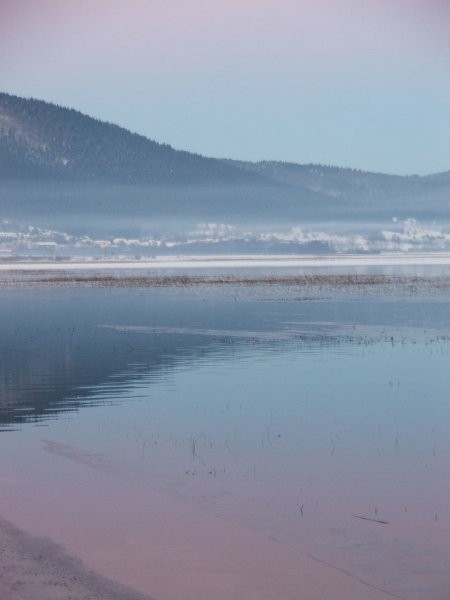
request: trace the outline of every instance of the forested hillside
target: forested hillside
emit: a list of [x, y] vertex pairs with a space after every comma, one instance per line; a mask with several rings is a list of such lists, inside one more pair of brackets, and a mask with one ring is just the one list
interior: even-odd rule
[[171, 146], [157, 143], [112, 124], [93, 119], [75, 110], [61, 107], [38, 100], [21, 98], [0, 92], [0, 176], [24, 179], [36, 178], [62, 180], [104, 181], [124, 183], [174, 183], [226, 181], [232, 183], [258, 180], [259, 176], [244, 172], [222, 162], [186, 152], [174, 150]]

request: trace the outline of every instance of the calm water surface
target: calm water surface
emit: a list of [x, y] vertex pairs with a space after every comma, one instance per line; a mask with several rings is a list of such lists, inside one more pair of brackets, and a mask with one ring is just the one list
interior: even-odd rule
[[319, 581], [307, 580], [308, 563], [333, 587], [333, 576], [342, 578], [343, 588], [335, 587], [334, 600], [346, 599], [353, 584], [358, 598], [446, 599], [450, 593], [450, 487], [449, 388], [450, 312], [447, 292], [440, 290], [394, 288], [382, 291], [258, 286], [202, 286], [161, 288], [17, 287], [1, 289], [0, 395], [0, 514], [32, 532], [50, 536], [98, 570], [157, 598], [267, 598], [330, 597]]

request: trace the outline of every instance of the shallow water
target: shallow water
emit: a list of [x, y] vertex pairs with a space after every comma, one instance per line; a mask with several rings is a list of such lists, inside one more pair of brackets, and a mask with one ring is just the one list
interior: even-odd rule
[[10, 287], [0, 290], [1, 325], [0, 482], [0, 514], [32, 532], [52, 537], [97, 570], [156, 598], [298, 598], [301, 594], [313, 598], [367, 598], [441, 599], [449, 597], [450, 566], [448, 465], [450, 461], [448, 383], [450, 320], [448, 292], [399, 286], [381, 291], [285, 286], [198, 286], [187, 287], [123, 288]]

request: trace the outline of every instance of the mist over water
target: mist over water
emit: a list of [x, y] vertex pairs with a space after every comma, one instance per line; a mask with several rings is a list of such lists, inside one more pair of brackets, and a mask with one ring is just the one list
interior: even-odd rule
[[420, 252], [447, 251], [450, 247], [450, 222], [448, 218], [447, 178], [440, 180], [438, 176], [425, 178], [400, 178], [313, 166], [286, 165], [282, 163], [248, 164], [246, 168], [254, 168], [266, 173], [269, 168], [289, 171], [282, 180], [268, 179], [265, 184], [155, 185], [94, 184], [52, 181], [23, 182], [3, 181], [0, 186], [0, 256], [11, 259], [19, 256], [52, 258], [78, 256], [109, 257], [147, 257], [160, 254], [254, 254]]
[[118, 258], [147, 258], [158, 255], [191, 254], [311, 254], [441, 252], [450, 250], [450, 229], [445, 222], [419, 222], [411, 217], [400, 222], [395, 216], [390, 222], [366, 224], [355, 222], [292, 223], [262, 222], [250, 223], [178, 221], [175, 225], [171, 220], [157, 219], [141, 219], [115, 223], [110, 219], [99, 219], [100, 226], [88, 226], [74, 219], [70, 223], [53, 221], [51, 227], [5, 219], [0, 224], [0, 257], [12, 259], [20, 257], [37, 258], [69, 258], [73, 257]]

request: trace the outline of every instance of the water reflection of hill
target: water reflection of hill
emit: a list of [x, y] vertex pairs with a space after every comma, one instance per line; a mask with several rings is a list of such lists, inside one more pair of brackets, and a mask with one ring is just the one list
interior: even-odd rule
[[68, 290], [53, 290], [45, 292], [27, 289], [6, 294], [2, 299], [2, 335], [0, 339], [0, 423], [10, 424], [43, 419], [59, 412], [73, 410], [83, 403], [88, 403], [93, 389], [101, 384], [105, 386], [105, 402], [132, 379], [144, 373], [157, 375], [165, 372], [178, 362], [196, 361], [217, 346], [217, 340], [199, 335], [165, 334], [143, 335], [138, 332], [119, 330], [97, 326], [103, 323], [149, 325], [159, 318], [166, 319], [177, 312], [177, 307], [162, 306], [159, 298], [150, 298], [148, 303], [137, 295], [130, 302], [126, 293], [107, 295], [93, 290], [72, 293]]
[[[178, 288], [50, 288], [30, 287], [2, 289], [0, 299], [1, 319], [0, 356], [0, 423], [6, 428], [26, 422], [45, 420], [62, 412], [77, 410], [81, 405], [92, 404], [93, 391], [98, 404], [100, 388], [102, 402], [112, 402], [120, 390], [142, 376], [159, 378], [178, 365], [192, 365], [212, 355], [226, 356], [244, 348], [281, 349], [288, 341], [304, 351], [318, 344], [366, 343], [372, 339], [391, 339], [386, 327], [438, 328], [448, 324], [448, 303], [434, 299], [432, 312], [426, 298], [420, 296], [406, 301], [400, 293], [387, 303], [383, 298], [329, 293], [321, 299], [306, 299], [293, 295], [284, 297], [281, 289], [277, 303], [273, 288], [269, 293], [264, 288], [248, 291], [201, 286], [186, 289]], [[366, 329], [352, 329], [353, 324]]]

